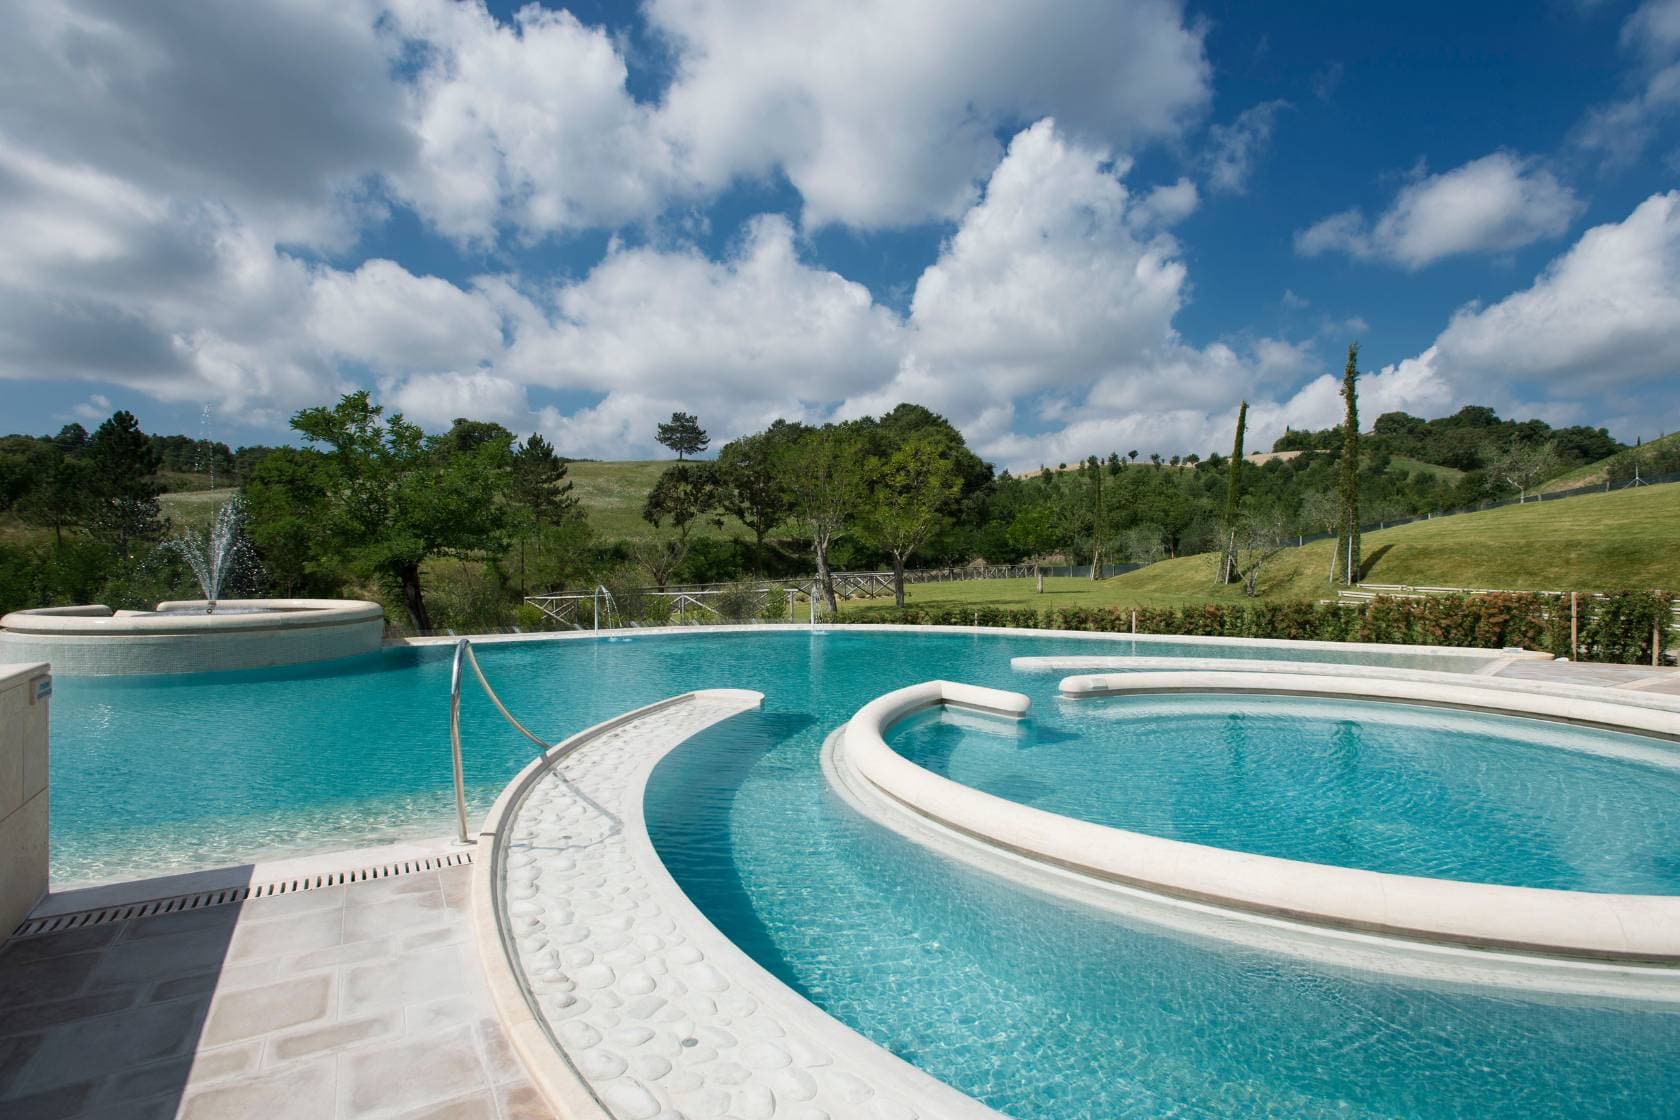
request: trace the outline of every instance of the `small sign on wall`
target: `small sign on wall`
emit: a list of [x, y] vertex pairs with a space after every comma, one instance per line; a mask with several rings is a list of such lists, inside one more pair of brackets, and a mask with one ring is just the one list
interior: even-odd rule
[[48, 698], [52, 695], [52, 679], [50, 675], [44, 674], [30, 680], [30, 704], [33, 705]]

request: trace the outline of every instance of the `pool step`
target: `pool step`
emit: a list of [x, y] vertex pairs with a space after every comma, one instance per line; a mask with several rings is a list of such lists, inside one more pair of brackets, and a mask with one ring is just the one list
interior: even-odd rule
[[225, 887], [65, 913], [28, 918], [12, 933], [11, 937], [23, 937], [101, 925], [131, 919], [237, 903], [262, 898], [471, 864], [473, 853], [469, 850], [443, 853], [342, 870], [300, 875], [259, 883]]

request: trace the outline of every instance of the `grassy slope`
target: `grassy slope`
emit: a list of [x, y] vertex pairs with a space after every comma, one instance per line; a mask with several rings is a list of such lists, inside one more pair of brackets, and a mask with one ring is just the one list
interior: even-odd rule
[[[1625, 453], [1618, 454], [1577, 468], [1544, 483], [1540, 489], [1545, 493], [1606, 482], [1610, 463]], [[1648, 448], [1673, 445], [1680, 442], [1680, 431], [1652, 441], [1644, 446]]]
[[[1680, 569], [1672, 561], [1680, 547], [1680, 485], [1667, 485], [1502, 508], [1426, 521], [1363, 535], [1369, 583], [1548, 590], [1680, 589]], [[910, 602], [926, 606], [1172, 606], [1242, 597], [1237, 589], [1213, 585], [1215, 556], [1205, 554], [1166, 561], [1095, 584], [1087, 580], [1046, 580], [1046, 594], [1035, 594], [1030, 580], [974, 581], [909, 587]], [[1262, 594], [1275, 600], [1326, 597], [1331, 542], [1322, 540], [1277, 556], [1262, 581]], [[866, 614], [888, 609], [888, 602], [848, 604], [843, 613]]]
[[1465, 472], [1455, 468], [1434, 464], [1403, 456], [1391, 456], [1390, 461], [1390, 469], [1411, 474], [1423, 473], [1435, 476], [1449, 482], [1457, 481]]
[[[673, 465], [674, 460], [651, 461], [581, 461], [568, 463], [568, 478], [598, 537], [604, 541], [645, 539], [675, 534], [670, 529], [656, 530], [641, 517], [644, 500], [663, 471]], [[736, 536], [750, 539], [751, 531], [735, 518], [726, 518], [721, 529], [709, 522], [698, 523], [692, 531], [695, 536], [721, 537]]]

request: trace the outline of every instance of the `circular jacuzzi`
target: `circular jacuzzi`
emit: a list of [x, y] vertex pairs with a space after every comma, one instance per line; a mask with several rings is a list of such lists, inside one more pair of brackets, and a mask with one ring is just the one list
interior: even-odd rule
[[285, 598], [277, 599], [192, 600], [163, 602], [153, 611], [114, 610], [101, 604], [15, 611], [0, 618], [0, 662], [50, 662], [55, 672], [70, 676], [105, 676], [209, 672], [260, 668], [341, 658], [379, 650], [384, 632], [383, 608], [374, 602], [350, 600]]
[[1680, 961], [1680, 714], [1437, 682], [1339, 678], [1302, 672], [1244, 673], [1142, 672], [1064, 680], [1058, 718], [1039, 728], [1027, 719], [1027, 696], [940, 681], [898, 690], [862, 708], [837, 743], [838, 772], [878, 794], [888, 811], [908, 811], [1003, 850], [1108, 881], [1254, 913], [1441, 942], [1583, 957]]

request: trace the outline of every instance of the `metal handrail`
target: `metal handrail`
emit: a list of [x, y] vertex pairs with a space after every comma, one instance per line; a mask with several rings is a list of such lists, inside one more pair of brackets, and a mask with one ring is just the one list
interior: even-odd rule
[[464, 845], [469, 843], [459, 718], [463, 662], [469, 664], [482, 688], [497, 710], [515, 729], [540, 748], [544, 754], [553, 749], [553, 745], [538, 737], [511, 715], [487, 681], [467, 638], [461, 638], [456, 644], [452, 665], [450, 700], [450, 730], [454, 786], [458, 823], [458, 843]]

